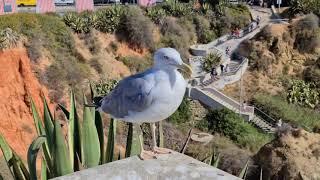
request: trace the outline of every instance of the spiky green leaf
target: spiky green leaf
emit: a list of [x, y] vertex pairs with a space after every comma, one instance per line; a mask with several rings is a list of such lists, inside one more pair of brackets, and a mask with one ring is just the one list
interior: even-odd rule
[[86, 107], [85, 105], [83, 113], [83, 124], [82, 126], [83, 130], [82, 135], [83, 144], [82, 148], [83, 152], [82, 157], [83, 155], [83, 162], [82, 160], [83, 165], [87, 168], [97, 166], [99, 163], [101, 154], [100, 150], [100, 146], [98, 134], [95, 124], [94, 119], [94, 112], [93, 114], [94, 108]]
[[129, 128], [127, 137], [126, 154], [125, 152], [126, 157], [128, 157], [140, 154], [142, 149], [141, 148], [142, 140], [141, 142], [140, 136], [142, 133], [140, 128], [139, 125], [135, 125], [131, 123], [129, 123]]
[[42, 158], [41, 169], [41, 177], [40, 175], [41, 180], [47, 180], [48, 179], [47, 174], [47, 164], [44, 158]]
[[106, 163], [114, 161], [113, 160], [115, 144], [116, 130], [116, 120], [112, 118], [111, 117], [110, 123], [108, 137], [107, 146], [105, 156], [105, 161]]
[[104, 136], [103, 125], [102, 118], [100, 112], [96, 111], [95, 112], [95, 124], [98, 134], [100, 145], [100, 149], [101, 155], [100, 162], [103, 162], [104, 158]]
[[33, 141], [29, 147], [27, 155], [27, 159], [28, 165], [29, 170], [31, 179], [35, 180], [37, 179], [37, 175], [36, 162], [38, 153], [41, 147], [44, 143], [46, 141], [46, 137], [44, 136], [39, 136]]
[[41, 119], [37, 110], [34, 102], [32, 98], [30, 98], [31, 108], [32, 113], [34, 121], [35, 126], [37, 131], [38, 136], [43, 135], [44, 135], [45, 131], [41, 121]]
[[54, 162], [55, 174], [56, 176], [60, 176], [68, 174], [72, 172], [73, 172], [69, 156], [63, 135], [60, 125], [60, 124], [56, 119], [54, 122]]
[[52, 115], [50, 111], [45, 97], [43, 96], [44, 115], [44, 126], [46, 138], [48, 145], [49, 149], [49, 153], [53, 151], [53, 130]]

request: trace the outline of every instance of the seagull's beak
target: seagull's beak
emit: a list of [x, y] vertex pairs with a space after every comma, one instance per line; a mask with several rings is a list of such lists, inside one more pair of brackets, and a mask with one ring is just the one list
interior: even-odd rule
[[190, 79], [192, 74], [192, 69], [188, 64], [182, 63], [178, 68], [182, 70], [184, 73], [182, 74], [185, 74], [187, 79]]

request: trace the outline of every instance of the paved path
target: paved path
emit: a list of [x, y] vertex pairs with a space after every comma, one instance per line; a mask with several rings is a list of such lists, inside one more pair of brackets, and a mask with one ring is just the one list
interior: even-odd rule
[[229, 46], [232, 52], [237, 49], [241, 42], [242, 42], [247, 39], [250, 39], [260, 32], [262, 28], [268, 24], [270, 20], [270, 18], [272, 14], [270, 9], [261, 8], [257, 7], [251, 7], [250, 10], [253, 18], [254, 18], [255, 20], [258, 15], [262, 18], [261, 19], [260, 27], [252, 32], [248, 34], [243, 37], [236, 39], [232, 39], [221, 44], [217, 46], [216, 47], [223, 52], [225, 52], [226, 48]]
[[[270, 9], [265, 9], [257, 7], [252, 7], [250, 10], [252, 14], [253, 18], [255, 18], [259, 15], [261, 19], [259, 27], [248, 34], [240, 38], [228, 40], [212, 48], [215, 51], [220, 52], [223, 56], [222, 55], [223, 64], [228, 64], [231, 72], [234, 70], [236, 73], [231, 75], [227, 73], [219, 76], [219, 80], [213, 81], [215, 82], [210, 81], [210, 77], [209, 73], [204, 72], [201, 67], [201, 57], [193, 57], [190, 61], [191, 65], [194, 70], [195, 74], [193, 74], [193, 77], [200, 78], [200, 82], [201, 84], [194, 87], [196, 91], [201, 92], [207, 97], [204, 98], [199, 95], [195, 94], [193, 98], [199, 100], [203, 103], [207, 102], [207, 105], [212, 108], [216, 108], [218, 103], [220, 106], [225, 107], [245, 116], [247, 116], [249, 121], [259, 128], [266, 132], [271, 133], [275, 132], [274, 123], [273, 125], [274, 120], [270, 117], [258, 109], [253, 106], [245, 106], [227, 96], [218, 90], [223, 88], [225, 84], [229, 84], [239, 80], [244, 73], [248, 65], [248, 59], [244, 58], [242, 61], [236, 60], [230, 60], [229, 56], [225, 55], [225, 48], [230, 47], [231, 52], [235, 52], [243, 40], [250, 39], [260, 32], [263, 27], [270, 23], [270, 19], [272, 14]], [[209, 103], [208, 98], [214, 101], [214, 103]], [[209, 49], [211, 49], [210, 45], [208, 45]]]

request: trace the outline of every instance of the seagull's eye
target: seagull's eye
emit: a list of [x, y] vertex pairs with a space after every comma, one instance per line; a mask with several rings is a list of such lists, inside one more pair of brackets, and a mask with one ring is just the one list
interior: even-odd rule
[[169, 60], [169, 57], [168, 56], [164, 56], [164, 58], [165, 60]]

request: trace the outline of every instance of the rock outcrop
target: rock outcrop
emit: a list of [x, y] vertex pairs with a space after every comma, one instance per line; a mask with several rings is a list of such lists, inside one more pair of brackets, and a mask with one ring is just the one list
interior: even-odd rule
[[287, 133], [277, 138], [260, 149], [255, 158], [257, 164], [261, 165], [263, 172], [263, 179], [270, 179], [274, 180], [283, 179], [320, 179], [320, 134], [314, 133], [310, 133], [303, 130], [292, 130]]

